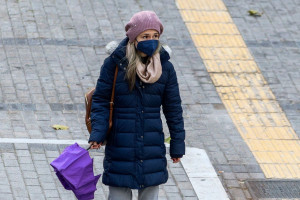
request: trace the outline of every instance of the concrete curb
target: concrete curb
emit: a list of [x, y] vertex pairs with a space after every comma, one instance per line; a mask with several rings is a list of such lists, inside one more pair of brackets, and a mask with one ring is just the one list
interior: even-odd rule
[[211, 163], [207, 154], [203, 149], [194, 148], [186, 147], [186, 154], [181, 160], [183, 167], [186, 172], [189, 179], [197, 195], [198, 199], [203, 200], [210, 200], [214, 199], [223, 200], [229, 200], [228, 196]]

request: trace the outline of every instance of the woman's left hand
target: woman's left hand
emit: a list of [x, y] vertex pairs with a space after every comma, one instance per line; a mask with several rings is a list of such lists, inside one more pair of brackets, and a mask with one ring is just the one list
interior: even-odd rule
[[177, 163], [181, 161], [179, 160], [182, 158], [171, 158], [173, 161], [173, 163]]

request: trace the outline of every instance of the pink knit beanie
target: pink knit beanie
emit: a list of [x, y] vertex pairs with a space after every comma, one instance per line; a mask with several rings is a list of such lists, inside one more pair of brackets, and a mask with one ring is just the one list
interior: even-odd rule
[[152, 29], [157, 30], [159, 34], [162, 34], [163, 30], [163, 26], [161, 22], [155, 12], [151, 11], [142, 11], [133, 15], [133, 16], [125, 27], [126, 35], [127, 36], [128, 36], [130, 42], [133, 42], [138, 35], [146, 30]]

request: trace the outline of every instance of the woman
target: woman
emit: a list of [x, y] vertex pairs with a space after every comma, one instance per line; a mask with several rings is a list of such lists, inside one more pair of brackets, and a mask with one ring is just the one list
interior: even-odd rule
[[[151, 11], [142, 11], [133, 16], [125, 28], [127, 36], [104, 62], [100, 74], [92, 101], [91, 119], [92, 123], [92, 130], [89, 141], [93, 149], [99, 149], [106, 138], [107, 144], [105, 150], [103, 183], [109, 186], [109, 199], [115, 200], [122, 199], [132, 199], [131, 189], [139, 189], [139, 199], [158, 199], [159, 185], [167, 182], [168, 177], [166, 156], [166, 149], [164, 143], [164, 136], [160, 114], [160, 107], [162, 106], [171, 137], [170, 146], [170, 155], [174, 163], [178, 163], [185, 152], [185, 134], [181, 102], [176, 74], [173, 66], [169, 61], [169, 55], [159, 42], [159, 38], [163, 31], [163, 27], [157, 15]], [[118, 72], [116, 81], [112, 131], [107, 138], [105, 133], [108, 129], [109, 108], [115, 69], [117, 65]]]

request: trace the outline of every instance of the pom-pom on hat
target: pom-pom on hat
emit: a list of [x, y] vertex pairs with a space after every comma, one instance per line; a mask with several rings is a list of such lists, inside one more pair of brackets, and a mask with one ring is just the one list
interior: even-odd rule
[[151, 11], [142, 11], [133, 15], [132, 17], [125, 27], [126, 35], [127, 36], [128, 36], [130, 42], [133, 42], [138, 35], [143, 32], [147, 30], [152, 29], [157, 30], [160, 35], [162, 34], [163, 30], [163, 26], [161, 22], [155, 12]]

